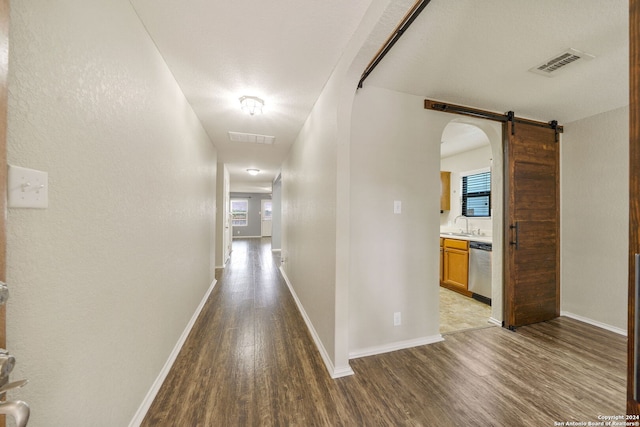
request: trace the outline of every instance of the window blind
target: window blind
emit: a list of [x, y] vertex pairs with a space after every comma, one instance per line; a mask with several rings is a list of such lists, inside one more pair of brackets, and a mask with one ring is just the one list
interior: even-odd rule
[[469, 217], [489, 217], [491, 210], [491, 172], [485, 172], [462, 177], [462, 215]]

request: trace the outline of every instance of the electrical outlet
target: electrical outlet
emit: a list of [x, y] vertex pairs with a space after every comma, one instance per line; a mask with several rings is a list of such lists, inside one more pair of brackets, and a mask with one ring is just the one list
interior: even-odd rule
[[394, 312], [393, 320], [394, 322], [394, 326], [400, 326], [401, 324], [401, 312]]

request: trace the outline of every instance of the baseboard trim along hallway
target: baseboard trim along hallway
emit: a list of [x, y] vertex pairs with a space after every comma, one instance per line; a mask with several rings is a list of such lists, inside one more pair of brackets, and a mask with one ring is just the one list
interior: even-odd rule
[[445, 341], [440, 333], [436, 335], [411, 340], [401, 341], [380, 346], [370, 347], [354, 351], [349, 353], [349, 358], [353, 359], [370, 356], [401, 350], [408, 349], [414, 347]]
[[170, 371], [184, 344], [210, 295], [215, 287], [218, 280], [214, 279], [199, 304], [178, 340], [161, 371], [148, 392], [130, 423], [128, 427], [139, 427], [142, 423], [157, 394]]
[[561, 311], [561, 316], [565, 316], [603, 329], [613, 332], [620, 335], [627, 336], [627, 330], [616, 327], [588, 318], [569, 312], [565, 311]]
[[279, 267], [280, 272], [294, 300], [299, 312], [301, 314], [318, 350], [325, 365], [332, 379], [353, 375], [354, 373], [350, 366], [335, 367], [312, 323], [306, 312], [293, 287], [283, 268]]

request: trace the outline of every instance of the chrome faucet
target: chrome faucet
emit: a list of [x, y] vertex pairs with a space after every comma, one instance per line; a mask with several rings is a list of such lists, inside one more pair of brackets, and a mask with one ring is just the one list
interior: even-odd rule
[[466, 224], [465, 233], [468, 234], [469, 234], [469, 226], [468, 217], [467, 217], [463, 215], [459, 215], [461, 216], [457, 216], [454, 220], [454, 224], [456, 224], [458, 219], [462, 218], [465, 220]]
[[[15, 357], [9, 354], [7, 350], [0, 348], [0, 397], [10, 390], [12, 390], [23, 386], [29, 381], [25, 380], [17, 381], [9, 383], [9, 376], [15, 365]], [[26, 402], [18, 400], [13, 401], [0, 401], [0, 415], [9, 415], [13, 417], [17, 427], [25, 427], [28, 422], [30, 414], [30, 408]]]
[[30, 413], [30, 409], [28, 405], [22, 401], [18, 400], [16, 401], [12, 401], [0, 402], [0, 414], [13, 416], [14, 420], [17, 427], [26, 427], [29, 419]]

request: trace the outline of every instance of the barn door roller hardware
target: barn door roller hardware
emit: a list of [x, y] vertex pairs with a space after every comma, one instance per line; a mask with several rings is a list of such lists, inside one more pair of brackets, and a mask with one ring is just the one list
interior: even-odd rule
[[548, 123], [555, 132], [555, 141], [556, 143], [559, 142], [559, 132], [562, 132], [557, 128], [559, 128], [557, 120], [553, 120]]
[[524, 123], [535, 126], [552, 129], [556, 132], [556, 143], [558, 140], [558, 134], [563, 132], [563, 126], [558, 125], [558, 121], [543, 122], [516, 117], [514, 112], [510, 111], [506, 113], [497, 113], [489, 111], [437, 101], [425, 99], [424, 104], [424, 108], [426, 109], [468, 116], [477, 118], [481, 118], [501, 122], [512, 122], [512, 134], [515, 134], [515, 123]]
[[509, 122], [511, 122], [511, 134], [514, 135], [515, 135], [515, 113], [512, 111], [508, 111], [506, 114], [508, 123]]
[[390, 37], [386, 41], [367, 66], [360, 79], [358, 84], [358, 88], [363, 88], [363, 83], [400, 38], [430, 2], [430, 0], [418, 0], [411, 9], [404, 17]]

